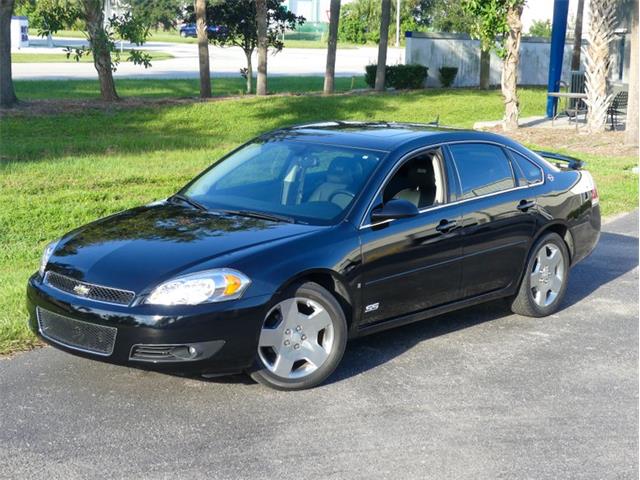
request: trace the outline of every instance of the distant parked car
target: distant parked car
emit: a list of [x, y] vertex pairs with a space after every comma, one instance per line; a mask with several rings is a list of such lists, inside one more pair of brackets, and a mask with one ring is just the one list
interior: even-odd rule
[[31, 329], [47, 342], [67, 352], [119, 364], [159, 370], [211, 374], [248, 371], [255, 380], [274, 388], [289, 390], [315, 386], [331, 375], [343, 356], [346, 340], [506, 296], [514, 312], [533, 317], [544, 317], [559, 310], [569, 281], [569, 269], [593, 251], [600, 234], [599, 196], [592, 177], [579, 160], [542, 152], [536, 153], [507, 138], [488, 133], [406, 124], [328, 122], [280, 130], [260, 136], [230, 153], [169, 198], [104, 218], [72, 231], [46, 247], [39, 271], [32, 276], [27, 289]]
[[[197, 34], [196, 25], [194, 24], [186, 24], [181, 26], [179, 31], [181, 37], [185, 38], [189, 37], [196, 38]], [[223, 27], [213, 25], [207, 26], [207, 31], [209, 35], [220, 33], [222, 31]]]

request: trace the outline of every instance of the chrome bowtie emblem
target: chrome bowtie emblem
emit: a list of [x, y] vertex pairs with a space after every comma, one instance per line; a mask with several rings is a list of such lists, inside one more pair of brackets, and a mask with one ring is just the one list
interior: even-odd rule
[[73, 290], [75, 293], [81, 296], [85, 296], [89, 293], [90, 289], [90, 288], [84, 285], [79, 284], [74, 287]]

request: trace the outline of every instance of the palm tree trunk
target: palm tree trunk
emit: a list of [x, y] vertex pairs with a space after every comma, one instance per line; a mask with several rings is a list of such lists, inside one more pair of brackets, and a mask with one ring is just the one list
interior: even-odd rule
[[634, 0], [631, 4], [632, 9], [631, 32], [629, 76], [629, 82], [628, 91], [629, 97], [627, 111], [625, 139], [625, 143], [629, 145], [639, 145], [639, 135], [638, 96], [639, 92], [638, 75], [639, 64], [638, 61], [638, 51], [640, 46], [638, 44], [638, 29], [639, 11], [638, 0]]
[[506, 52], [503, 65], [501, 83], [502, 92], [504, 99], [505, 109], [505, 113], [503, 125], [503, 130], [513, 130], [518, 128], [519, 105], [517, 94], [517, 80], [519, 57], [519, 53], [522, 30], [522, 26], [521, 17], [523, 8], [523, 4], [517, 4], [510, 7], [507, 12], [507, 22], [509, 30], [506, 36], [505, 46]]
[[388, 42], [388, 38], [390, 17], [390, 0], [382, 0], [381, 11], [380, 40], [379, 42], [377, 68], [376, 72], [375, 87], [375, 91], [384, 91], [385, 87], [386, 62]]
[[582, 41], [582, 28], [584, 5], [584, 0], [578, 0], [578, 3], [576, 16], [574, 32], [574, 40], [572, 57], [571, 68], [572, 71], [576, 71], [580, 70], [581, 49]]
[[210, 67], [209, 55], [206, 10], [206, 0], [195, 0], [196, 28], [198, 46], [199, 66], [200, 88], [200, 98], [211, 98], [211, 92]]
[[340, 0], [331, 0], [330, 7], [329, 38], [328, 38], [327, 57], [324, 84], [324, 93], [327, 94], [333, 93], [335, 88], [334, 84], [336, 55], [338, 35], [338, 30], [340, 11]]
[[268, 51], [267, 24], [267, 7], [266, 0], [256, 0], [256, 15], [258, 46], [258, 71], [256, 89], [256, 95], [267, 95], [267, 55]]
[[94, 62], [94, 66], [98, 74], [101, 96], [102, 100], [109, 102], [118, 101], [118, 97], [115, 87], [110, 49], [108, 35], [105, 29], [104, 22], [104, 0], [83, 0], [82, 5], [83, 13], [87, 28], [87, 32], [93, 55]]
[[589, 35], [589, 46], [584, 50], [585, 62], [585, 92], [587, 96], [585, 103], [587, 107], [587, 126], [589, 131], [593, 132], [604, 131], [607, 118], [607, 111], [611, 101], [611, 96], [608, 92], [607, 81], [610, 63], [609, 52], [610, 43], [613, 39], [613, 28], [616, 0], [600, 0], [590, 2], [591, 16]]
[[486, 90], [490, 88], [490, 61], [491, 57], [490, 50], [481, 48], [480, 61], [480, 89]]
[[11, 17], [14, 6], [14, 0], [0, 0], [0, 106], [5, 107], [11, 107], [17, 103], [12, 77], [11, 58], [11, 31], [10, 33]]

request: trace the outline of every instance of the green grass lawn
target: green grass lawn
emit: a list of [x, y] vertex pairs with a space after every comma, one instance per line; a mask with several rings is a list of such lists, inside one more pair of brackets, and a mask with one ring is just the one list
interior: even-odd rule
[[[3, 117], [0, 126], [0, 315], [0, 354], [30, 347], [36, 341], [27, 329], [24, 292], [27, 279], [37, 268], [43, 247], [69, 230], [105, 215], [168, 196], [224, 153], [257, 134], [282, 126], [305, 122], [338, 119], [427, 122], [439, 115], [443, 124], [470, 128], [475, 121], [501, 118], [504, 109], [499, 91], [434, 90], [382, 95], [244, 97], [212, 102], [161, 105], [157, 103], [135, 108], [123, 107], [32, 117]], [[637, 177], [625, 169], [638, 163], [634, 158], [606, 158], [577, 155], [585, 158], [598, 183], [604, 215], [636, 208], [638, 201]], [[544, 89], [523, 89], [520, 96], [523, 117], [544, 111], [546, 100]], [[149, 92], [143, 85], [129, 84], [129, 91], [121, 80], [118, 85], [122, 93], [156, 96], [159, 92]], [[37, 83], [19, 82], [17, 91], [25, 96], [27, 85], [35, 97], [42, 98], [45, 94], [35, 94]], [[56, 89], [49, 82], [38, 86], [50, 93]], [[68, 89], [71, 82], [58, 82]]]
[[[11, 58], [12, 63], [52, 63], [75, 62], [75, 59], [67, 57], [66, 53], [12, 53]], [[165, 52], [147, 51], [150, 53], [152, 61], [167, 60], [165, 59], [175, 58], [170, 54]], [[80, 58], [79, 62], [93, 62], [93, 57], [90, 55], [86, 55]], [[125, 62], [128, 61], [128, 56], [126, 50], [121, 57], [121, 61]]]
[[[27, 100], [46, 99], [99, 99], [99, 85], [97, 80], [69, 80], [62, 82], [56, 80], [46, 81], [34, 80], [14, 81], [17, 97]], [[124, 97], [157, 98], [182, 98], [199, 96], [199, 79], [158, 80], [150, 79], [117, 79], [116, 83], [119, 94]], [[269, 77], [269, 90], [274, 93], [300, 93], [318, 91], [322, 91], [324, 81], [323, 77], [275, 77]], [[212, 94], [218, 96], [227, 95], [240, 95], [244, 93], [245, 81], [239, 75], [235, 77], [212, 78]], [[363, 76], [357, 76], [352, 82], [352, 78], [336, 77], [336, 91], [341, 92], [356, 88], [366, 88]]]

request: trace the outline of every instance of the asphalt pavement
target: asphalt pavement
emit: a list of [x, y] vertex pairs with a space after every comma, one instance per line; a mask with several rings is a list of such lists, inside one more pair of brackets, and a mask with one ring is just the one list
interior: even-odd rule
[[[199, 65], [197, 44], [154, 42], [144, 43], [144, 50], [168, 52], [175, 58], [163, 60], [154, 60], [150, 68], [125, 62], [119, 64], [113, 77], [122, 78], [176, 79], [183, 78], [199, 78]], [[280, 53], [270, 52], [268, 59], [268, 73], [272, 76], [324, 76], [326, 61], [326, 49], [300, 48], [284, 48]], [[97, 75], [95, 68], [91, 62], [78, 63], [72, 60], [65, 60], [55, 63], [12, 63], [12, 75], [14, 79], [28, 80], [96, 79]], [[338, 77], [364, 76], [366, 65], [377, 62], [377, 48], [373, 47], [340, 48], [336, 60], [335, 72]], [[240, 78], [240, 69], [246, 67], [246, 58], [244, 52], [238, 47], [220, 47], [209, 45], [211, 76]], [[37, 53], [64, 53], [63, 45], [77, 48], [87, 43], [84, 39], [55, 38], [55, 48], [47, 48], [45, 39], [31, 39], [31, 47], [15, 51]], [[389, 47], [387, 61], [388, 65], [404, 63], [404, 49]], [[254, 75], [257, 70], [257, 50], [252, 57]], [[126, 41], [123, 48], [132, 48]]]
[[568, 294], [560, 313], [540, 320], [511, 315], [499, 301], [354, 341], [349, 346], [341, 366], [327, 384], [313, 390], [294, 393], [274, 392], [238, 376], [215, 380], [187, 379], [103, 364], [71, 356], [48, 347], [0, 360], [0, 478], [73, 479], [77, 478], [354, 479], [464, 478], [473, 479], [638, 479], [638, 216], [637, 211], [606, 224], [597, 251], [572, 270]]

